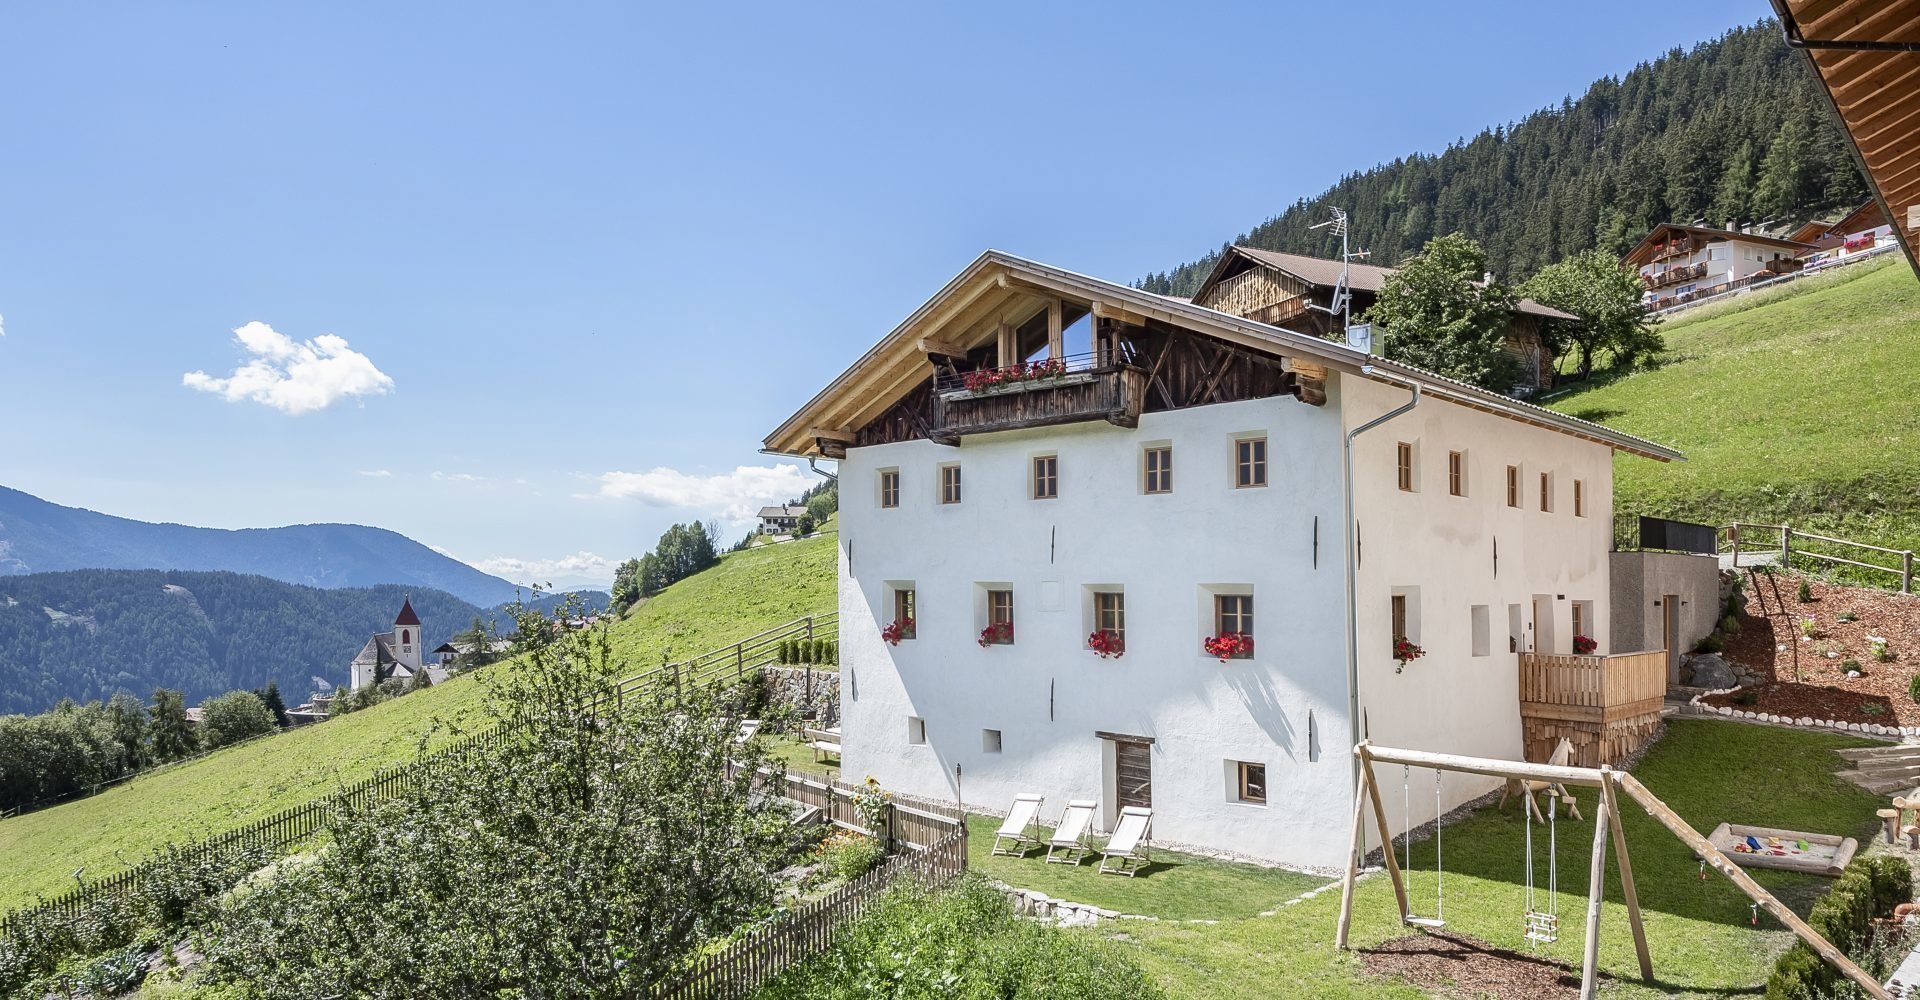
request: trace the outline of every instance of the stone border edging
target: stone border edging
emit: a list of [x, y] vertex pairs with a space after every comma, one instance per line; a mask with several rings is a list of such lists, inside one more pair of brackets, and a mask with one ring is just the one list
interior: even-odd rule
[[1687, 705], [1691, 712], [1707, 715], [1715, 715], [1740, 721], [1748, 721], [1799, 728], [1818, 728], [1846, 732], [1895, 738], [1920, 737], [1920, 726], [1897, 726], [1874, 723], [1845, 722], [1807, 717], [1790, 717], [1769, 713], [1739, 709], [1732, 706], [1705, 705], [1703, 698], [1737, 692], [1741, 687], [1710, 689], [1692, 696]]
[[[1208, 925], [1220, 924], [1220, 919], [1191, 918], [1179, 920], [1148, 915], [1125, 913], [1088, 904], [1053, 898], [1042, 892], [1013, 886], [995, 879], [988, 879], [989, 884], [1007, 896], [1017, 916], [1055, 923], [1060, 927], [1096, 926], [1102, 922], [1123, 920]], [[1284, 907], [1296, 905], [1328, 891], [1337, 891], [1341, 884], [1336, 880], [1318, 886], [1284, 902], [1275, 908], [1257, 913], [1259, 919], [1277, 916]], [[1382, 870], [1374, 866], [1361, 872], [1362, 878]]]

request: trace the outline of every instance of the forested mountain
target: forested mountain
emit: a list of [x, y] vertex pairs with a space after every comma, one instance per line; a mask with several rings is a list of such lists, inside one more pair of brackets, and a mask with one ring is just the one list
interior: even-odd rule
[[322, 589], [234, 573], [137, 570], [79, 570], [0, 578], [0, 714], [44, 711], [65, 696], [84, 701], [127, 691], [146, 701], [157, 687], [182, 689], [189, 705], [230, 690], [263, 688], [270, 679], [295, 703], [315, 688], [315, 676], [339, 685], [347, 681], [347, 665], [373, 633], [390, 629], [403, 600], [409, 593], [430, 649], [489, 613], [444, 591], [396, 586]]
[[[1791, 223], [1842, 214], [1864, 201], [1869, 194], [1810, 69], [1785, 44], [1771, 19], [1636, 67], [1623, 77], [1598, 80], [1581, 97], [1533, 113], [1518, 123], [1490, 128], [1437, 154], [1418, 153], [1343, 178], [1327, 191], [1296, 203], [1233, 242], [1282, 251], [1333, 257], [1339, 247], [1325, 231], [1307, 228], [1329, 218], [1328, 207], [1341, 207], [1350, 214], [1353, 247], [1372, 251], [1371, 264], [1394, 265], [1434, 237], [1459, 230], [1483, 244], [1496, 277], [1515, 284], [1550, 263], [1595, 246], [1620, 254], [1661, 221], [1723, 225], [1729, 221]], [[1160, 294], [1191, 295], [1213, 266], [1218, 254], [1143, 279], [1140, 286]]]
[[0, 486], [0, 580], [11, 575], [80, 569], [220, 570], [256, 574], [284, 582], [321, 587], [367, 587], [385, 583], [440, 589], [476, 605], [491, 606], [515, 600], [515, 585], [453, 559], [393, 531], [357, 525], [315, 524], [259, 529], [231, 530], [142, 522], [56, 504]]

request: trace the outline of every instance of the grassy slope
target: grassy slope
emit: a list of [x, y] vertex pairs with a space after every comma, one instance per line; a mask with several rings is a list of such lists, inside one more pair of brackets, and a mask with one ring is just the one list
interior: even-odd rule
[[[1825, 751], [1862, 742], [1829, 735], [1701, 720], [1677, 721], [1635, 774], [1696, 828], [1705, 831], [1724, 820], [1852, 835], [1870, 844], [1878, 799], [1832, 776], [1839, 760]], [[1604, 973], [1622, 980], [1607, 996], [1716, 996], [1748, 992], [1769, 973], [1773, 957], [1790, 942], [1790, 934], [1769, 918], [1752, 929], [1746, 897], [1718, 875], [1702, 883], [1692, 853], [1643, 811], [1625, 802], [1622, 813], [1660, 990], [1640, 987], [1615, 868], [1610, 862], [1600, 958]], [[1276, 983], [1291, 984], [1289, 995], [1320, 997], [1418, 997], [1419, 991], [1361, 976], [1356, 959], [1331, 947], [1340, 894], [1328, 891], [1272, 917], [1222, 921], [1216, 925], [1135, 923], [1125, 929], [1138, 945], [1138, 956], [1175, 997], [1270, 996]], [[1444, 830], [1448, 929], [1525, 953], [1521, 936], [1523, 831], [1517, 808], [1504, 813], [1487, 810]], [[1559, 819], [1561, 939], [1540, 953], [1578, 969], [1587, 864], [1593, 830], [1593, 791], [1579, 790], [1584, 822]], [[1354, 942], [1361, 949], [1401, 934], [1389, 882], [1382, 876], [1364, 881], [1356, 895]], [[1755, 878], [1803, 915], [1830, 881], [1807, 875], [1755, 870]], [[1417, 911], [1432, 911], [1434, 895], [1433, 844], [1416, 845], [1410, 891]], [[1539, 880], [1545, 880], [1545, 844], [1535, 843]], [[1278, 898], [1257, 901], [1270, 908]]]
[[[483, 724], [484, 671], [364, 711], [150, 774], [103, 794], [0, 823], [0, 913], [72, 886], [72, 870], [84, 866], [91, 877], [107, 874], [139, 860], [164, 843], [225, 831], [309, 800], [386, 765], [405, 761], [421, 746], [446, 742], [456, 726]], [[720, 566], [671, 587], [612, 629], [612, 645], [627, 674], [658, 664], [663, 653], [681, 659], [806, 614], [830, 612], [835, 606], [835, 535], [761, 548], [728, 556]]]
[[1662, 327], [1672, 353], [1662, 366], [1555, 399], [1552, 407], [1680, 448], [1690, 461], [1668, 465], [1622, 455], [1616, 462], [1616, 509], [1716, 524], [1739, 520], [1781, 523], [1899, 548], [1920, 548], [1920, 424], [1920, 284], [1903, 261], [1889, 261], [1700, 309]]

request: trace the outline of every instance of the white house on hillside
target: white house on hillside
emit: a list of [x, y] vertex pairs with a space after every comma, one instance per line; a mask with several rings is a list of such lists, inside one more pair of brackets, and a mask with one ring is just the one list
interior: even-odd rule
[[[1572, 652], [1581, 634], [1607, 653], [1613, 453], [1677, 460], [1669, 448], [1275, 326], [988, 251], [765, 440], [772, 453], [840, 460], [839, 587], [844, 769], [901, 791], [1004, 811], [1016, 793], [1043, 793], [1049, 820], [1071, 799], [1097, 799], [1107, 828], [1122, 805], [1151, 805], [1154, 839], [1306, 865], [1339, 865], [1352, 830], [1355, 741], [1511, 758], [1523, 754], [1515, 650]], [[1488, 780], [1449, 775], [1443, 791], [1448, 807], [1489, 790]], [[1414, 810], [1414, 823], [1434, 817], [1431, 774]], [[1397, 638], [1425, 650], [1401, 669]]]
[[1731, 226], [1721, 229], [1665, 223], [1658, 226], [1623, 258], [1623, 265], [1636, 271], [1647, 288], [1643, 296], [1650, 308], [1660, 308], [1749, 284], [1756, 280], [1797, 271], [1817, 248], [1812, 244], [1754, 233]]

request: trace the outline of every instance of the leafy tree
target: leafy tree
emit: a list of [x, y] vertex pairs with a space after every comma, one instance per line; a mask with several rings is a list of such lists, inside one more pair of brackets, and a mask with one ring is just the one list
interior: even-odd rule
[[1384, 355], [1489, 389], [1505, 391], [1517, 381], [1517, 362], [1503, 350], [1515, 302], [1512, 292], [1497, 281], [1482, 281], [1487, 259], [1477, 243], [1456, 232], [1432, 241], [1384, 283], [1367, 317], [1382, 327]]
[[816, 529], [815, 517], [810, 512], [804, 512], [796, 518], [795, 533], [796, 537], [805, 537], [811, 535]]
[[187, 719], [183, 698], [180, 690], [158, 689], [154, 695], [154, 703], [149, 710], [151, 721], [149, 727], [152, 755], [155, 762], [165, 762], [191, 755], [197, 748], [197, 738]]
[[1606, 251], [1592, 249], [1545, 268], [1521, 286], [1520, 293], [1545, 304], [1581, 317], [1580, 323], [1558, 323], [1557, 335], [1578, 352], [1577, 370], [1583, 379], [1591, 374], [1595, 352], [1604, 348], [1612, 353], [1616, 363], [1627, 365], [1641, 355], [1659, 352], [1664, 347], [1653, 318], [1647, 316], [1642, 299], [1643, 283]]
[[270, 680], [264, 690], [255, 692], [274, 717], [277, 725], [284, 728], [290, 724], [284, 701], [280, 693], [277, 681]]
[[785, 809], [753, 793], [754, 769], [770, 763], [763, 748], [733, 742], [736, 721], [699, 692], [674, 703], [670, 687], [654, 699], [628, 697], [623, 712], [593, 715], [582, 706], [610, 703], [623, 667], [613, 661], [605, 628], [549, 630], [553, 639], [528, 649], [527, 669], [489, 676], [491, 714], [517, 725], [518, 738], [392, 800], [338, 813], [330, 828], [332, 848], [229, 901], [207, 946], [211, 974], [267, 998], [555, 997], [604, 998], [643, 996], [705, 943], [722, 938], [773, 903], [776, 871], [789, 857]]
[[138, 698], [126, 692], [119, 692], [107, 703], [106, 710], [114, 740], [120, 749], [129, 771], [144, 768], [150, 761], [148, 712]]
[[278, 726], [273, 713], [260, 697], [249, 691], [234, 691], [203, 702], [202, 743], [206, 749], [216, 749], [277, 730]]
[[830, 482], [817, 489], [806, 499], [805, 504], [816, 525], [823, 524], [838, 510], [837, 483]]
[[640, 578], [641, 560], [630, 558], [621, 563], [617, 568], [611, 591], [611, 607], [617, 612], [624, 612], [641, 598]]

